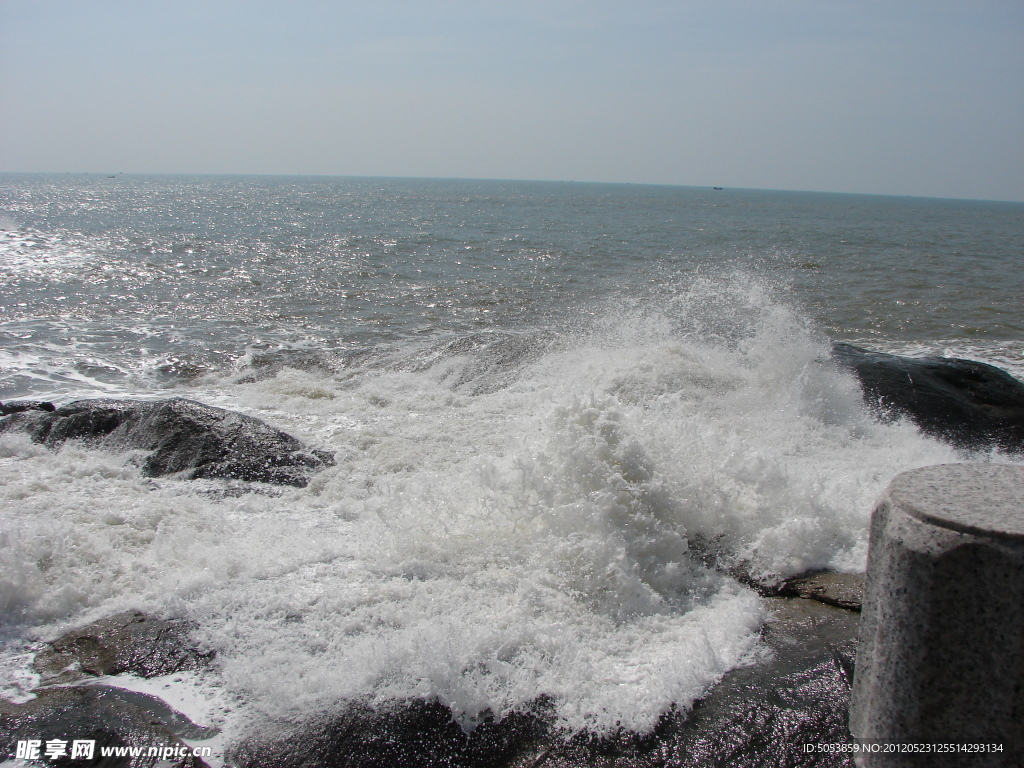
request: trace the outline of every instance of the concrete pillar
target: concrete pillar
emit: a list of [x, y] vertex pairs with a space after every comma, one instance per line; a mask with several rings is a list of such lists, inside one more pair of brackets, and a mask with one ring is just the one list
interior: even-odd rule
[[[879, 502], [872, 517], [868, 568], [850, 714], [850, 731], [862, 748], [874, 745], [954, 745], [913, 747], [913, 751], [857, 753], [856, 763], [861, 766], [1024, 766], [1024, 466], [985, 464], [949, 464], [913, 470], [896, 476]], [[979, 744], [1000, 744], [1002, 752], [965, 752]]]

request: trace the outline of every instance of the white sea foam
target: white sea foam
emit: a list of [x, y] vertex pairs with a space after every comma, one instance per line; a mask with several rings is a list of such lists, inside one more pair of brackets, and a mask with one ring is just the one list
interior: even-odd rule
[[955, 452], [906, 424], [878, 425], [864, 410], [855, 380], [828, 363], [828, 344], [755, 282], [698, 282], [659, 305], [604, 313], [600, 322], [524, 361], [498, 388], [476, 387], [455, 369], [490, 372], [467, 355], [448, 355], [427, 366], [369, 365], [339, 371], [284, 369], [261, 381], [235, 374], [182, 387], [177, 393], [252, 413], [338, 455], [338, 465], [316, 475], [308, 488], [233, 497], [200, 492], [209, 486], [140, 476], [132, 458], [69, 445], [54, 454], [15, 436], [0, 436], [0, 502], [2, 510], [0, 605], [7, 620], [46, 636], [129, 607], [196, 620], [199, 640], [218, 651], [220, 685], [246, 702], [249, 713], [281, 718], [322, 711], [349, 699], [437, 698], [468, 728], [487, 710], [501, 716], [548, 695], [566, 729], [649, 731], [673, 704], [684, 707], [754, 651], [764, 613], [755, 592], [700, 561], [710, 553], [721, 567], [737, 566], [766, 582], [811, 568], [863, 569], [870, 507], [891, 476], [902, 469], [957, 459]]
[[59, 235], [26, 228], [12, 226], [0, 226], [0, 271], [15, 275], [29, 275], [39, 277], [49, 277], [62, 275], [69, 270], [76, 270], [96, 259], [95, 253], [83, 243]]

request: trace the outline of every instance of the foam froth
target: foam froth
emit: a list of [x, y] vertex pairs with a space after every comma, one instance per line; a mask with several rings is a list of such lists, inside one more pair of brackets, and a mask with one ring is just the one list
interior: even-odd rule
[[507, 355], [499, 334], [480, 343], [439, 346], [437, 355], [408, 344], [334, 365], [279, 365], [263, 377], [246, 369], [179, 385], [181, 395], [255, 414], [311, 443], [335, 451], [338, 465], [318, 473], [307, 488], [241, 495], [216, 493], [216, 484], [143, 479], [129, 454], [114, 455], [71, 444], [54, 454], [15, 436], [0, 437], [0, 502], [3, 506], [0, 597], [8, 629], [52, 636], [64, 627], [130, 608], [195, 619], [205, 644], [217, 649], [223, 685], [255, 715], [292, 718], [356, 699], [376, 702], [413, 697], [437, 698], [468, 728], [486, 712], [502, 715], [549, 696], [559, 722], [571, 731], [650, 730], [671, 706], [686, 707], [727, 671], [755, 653], [763, 611], [755, 591], [733, 578], [738, 572], [765, 584], [810, 568], [863, 569], [871, 503], [896, 470], [954, 459], [953, 451], [904, 424], [879, 425], [864, 411], [855, 381], [829, 363], [827, 342], [757, 281], [708, 279], [651, 304], [603, 312], [593, 326], [530, 346], [511, 334]]

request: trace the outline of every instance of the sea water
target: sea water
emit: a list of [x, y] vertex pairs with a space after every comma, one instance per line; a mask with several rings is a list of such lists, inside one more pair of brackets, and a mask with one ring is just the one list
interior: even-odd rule
[[893, 474], [915, 466], [961, 460], [1014, 461], [997, 453], [969, 456], [921, 433], [909, 422], [880, 423], [863, 407], [856, 379], [829, 362], [831, 341], [851, 341], [876, 350], [979, 358], [1024, 378], [1024, 208], [1022, 204], [628, 185], [339, 178], [2, 175], [0, 179], [0, 399], [189, 398], [256, 416], [337, 457], [303, 489], [142, 477], [137, 456], [70, 443], [54, 452], [15, 434], [0, 437], [0, 684], [11, 699], [31, 697], [33, 642], [129, 608], [197, 623], [196, 641], [217, 655], [207, 680], [207, 725], [293, 719], [360, 701], [374, 704], [418, 698], [441, 701], [468, 731], [483, 716], [522, 711], [544, 696], [568, 732], [648, 731], [673, 707], [685, 709], [731, 668], [755, 659], [765, 611], [754, 588], [809, 569], [864, 570], [870, 509]]

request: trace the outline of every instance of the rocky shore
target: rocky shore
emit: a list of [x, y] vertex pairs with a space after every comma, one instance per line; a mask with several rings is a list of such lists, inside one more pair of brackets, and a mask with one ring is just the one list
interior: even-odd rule
[[763, 627], [763, 654], [748, 666], [732, 670], [689, 711], [668, 713], [653, 732], [642, 736], [626, 733], [608, 740], [561, 733], [551, 726], [544, 701], [536, 701], [533, 712], [513, 714], [499, 722], [485, 721], [467, 737], [441, 705], [422, 701], [396, 703], [393, 708], [375, 711], [360, 705], [304, 723], [279, 725], [237, 745], [232, 759], [238, 768], [272, 765], [287, 768], [306, 766], [369, 768], [428, 766], [460, 768], [591, 768], [635, 768], [737, 766], [852, 766], [847, 754], [817, 752], [817, 745], [850, 743], [847, 721], [859, 613], [807, 598], [766, 598], [773, 618]]
[[[329, 712], [300, 723], [263, 723], [231, 747], [227, 762], [237, 767], [440, 766], [531, 768], [685, 766], [850, 766], [846, 753], [819, 751], [819, 745], [850, 743], [847, 721], [863, 576], [812, 572], [763, 590], [772, 617], [763, 629], [762, 653], [748, 665], [732, 670], [688, 712], [668, 713], [653, 733], [599, 740], [561, 733], [552, 725], [547, 701], [536, 701], [531, 711], [484, 721], [468, 736], [436, 701], [406, 701], [378, 710], [356, 702], [340, 712]], [[0, 700], [0, 755], [13, 753], [17, 740], [63, 738], [73, 732], [103, 745], [176, 746], [201, 743], [214, 734], [159, 699], [97, 683], [104, 675], [129, 674], [144, 678], [184, 671], [207, 674], [218, 660], [191, 641], [193, 626], [129, 611], [80, 628], [39, 648], [34, 664], [41, 681], [35, 698], [21, 704]], [[57, 408], [45, 402], [4, 404], [0, 432], [19, 431], [52, 448], [70, 440], [84, 440], [104, 449], [146, 451], [139, 467], [144, 475], [226, 479], [304, 487], [313, 473], [333, 462], [331, 454], [318, 451], [252, 417], [178, 398], [164, 401], [83, 400]], [[1024, 385], [999, 369], [976, 362], [941, 358], [908, 359], [836, 344], [832, 359], [859, 377], [866, 401], [882, 419], [910, 418], [924, 431], [962, 448], [1024, 453]], [[147, 758], [51, 764], [202, 767], [205, 762], [190, 756], [172, 764]]]
[[[564, 734], [552, 726], [545, 701], [537, 701], [532, 711], [484, 721], [468, 736], [437, 702], [407, 701], [378, 710], [359, 704], [299, 723], [264, 723], [232, 749], [227, 761], [238, 768], [317, 766], [321, 767], [410, 768], [425, 766], [534, 768], [596, 766], [643, 768], [658, 766], [847, 766], [845, 754], [808, 751], [806, 745], [849, 743], [846, 721], [855, 653], [860, 577], [832, 578], [819, 574], [789, 581], [783, 592], [809, 591], [810, 597], [766, 597], [772, 617], [763, 630], [763, 650], [751, 664], [731, 671], [689, 712], [667, 714], [653, 734], [599, 740]], [[12, 753], [18, 739], [54, 739], [77, 733], [104, 746], [168, 747], [200, 744], [215, 734], [157, 698], [97, 683], [103, 676], [126, 673], [146, 678], [187, 670], [203, 673], [216, 658], [191, 644], [188, 624], [129, 611], [76, 629], [41, 648], [34, 663], [42, 681], [33, 700], [18, 705], [0, 700], [0, 752]], [[193, 756], [173, 763], [174, 768], [202, 768], [208, 764]], [[120, 765], [151, 768], [154, 760], [124, 760]]]

